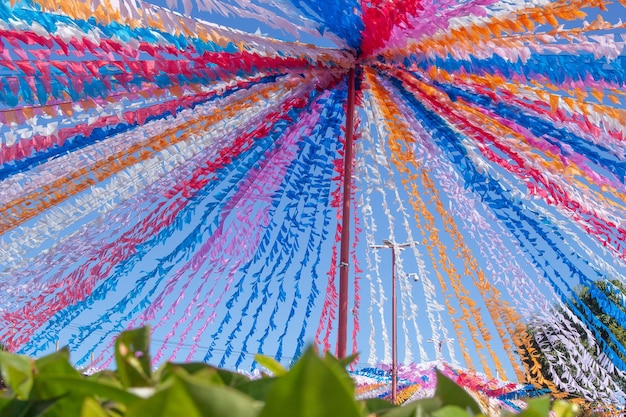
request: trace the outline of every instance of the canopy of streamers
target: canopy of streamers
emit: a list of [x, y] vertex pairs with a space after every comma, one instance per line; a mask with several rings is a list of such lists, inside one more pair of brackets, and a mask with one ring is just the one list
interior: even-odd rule
[[[109, 367], [115, 335], [124, 329], [150, 323], [155, 343], [155, 362], [200, 360], [235, 369], [255, 369], [254, 353], [265, 353], [288, 365], [310, 342], [333, 352], [337, 335], [339, 268], [349, 267], [349, 350], [361, 353], [358, 366], [390, 364], [391, 252], [396, 254], [399, 360], [406, 365], [442, 360], [452, 365], [605, 404], [624, 405], [626, 369], [626, 184], [626, 84], [624, 3], [589, 0], [183, 0], [180, 13], [176, 0], [155, 4], [132, 0], [1, 0], [0, 9], [0, 342], [17, 352], [36, 356], [67, 344], [78, 367]], [[344, 203], [343, 188], [350, 71], [356, 72], [352, 198]], [[339, 263], [344, 205], [350, 207], [350, 262]], [[384, 239], [403, 245], [392, 252], [380, 246]]]

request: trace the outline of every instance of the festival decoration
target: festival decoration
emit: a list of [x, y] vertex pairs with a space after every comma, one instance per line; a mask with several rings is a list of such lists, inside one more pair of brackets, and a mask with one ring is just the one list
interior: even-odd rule
[[[150, 323], [156, 345], [154, 360], [200, 360], [235, 369], [255, 369], [254, 353], [265, 353], [286, 364], [298, 357], [309, 342], [334, 353], [345, 334], [348, 353], [359, 352], [362, 367], [390, 364], [390, 254], [370, 248], [384, 240], [410, 243], [395, 259], [399, 280], [399, 359], [407, 367], [436, 360], [483, 375], [617, 407], [625, 403], [626, 346], [617, 331], [626, 321], [626, 301], [617, 283], [599, 291], [595, 281], [625, 283], [625, 90], [624, 4], [593, 0], [550, 1], [486, 0], [452, 1], [262, 0], [171, 0], [159, 5], [133, 0], [2, 0], [0, 8], [0, 341], [13, 351], [37, 356], [66, 344], [80, 367], [106, 368], [112, 361], [114, 336], [123, 329]], [[251, 18], [281, 39], [227, 26]], [[589, 287], [601, 315], [578, 298], [577, 286]]]
[[[466, 390], [475, 400], [487, 415], [499, 415], [502, 410], [513, 412], [521, 412], [525, 407], [524, 399], [546, 394], [551, 392], [547, 389], [539, 390], [531, 386], [488, 378], [484, 375], [473, 371], [455, 368], [443, 362], [432, 362], [424, 364], [403, 366], [399, 371], [400, 379], [400, 390], [398, 399], [401, 404], [424, 398], [434, 397], [437, 379], [436, 371], [440, 372]], [[376, 368], [363, 368], [355, 371], [351, 374], [357, 386], [357, 397], [368, 398], [389, 396], [390, 387], [389, 370]]]

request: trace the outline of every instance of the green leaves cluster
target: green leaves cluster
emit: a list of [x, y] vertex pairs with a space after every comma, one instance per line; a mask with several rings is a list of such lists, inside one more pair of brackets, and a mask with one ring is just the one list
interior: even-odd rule
[[[116, 341], [116, 359], [117, 371], [105, 371], [85, 377], [71, 365], [67, 349], [37, 360], [0, 351], [0, 372], [7, 385], [6, 390], [0, 390], [0, 417], [179, 417], [334, 417], [408, 417], [412, 416], [437, 417], [463, 417], [480, 416], [481, 409], [465, 391], [440, 374], [435, 397], [399, 407], [378, 399], [356, 401], [354, 383], [345, 368], [354, 358], [339, 360], [330, 355], [320, 358], [312, 348], [308, 349], [289, 371], [270, 358], [259, 356], [256, 360], [274, 375], [253, 379], [240, 374], [198, 363], [179, 364], [167, 363], [153, 371], [149, 354], [149, 329], [142, 328], [122, 333]], [[551, 406], [549, 398], [531, 400], [528, 408], [518, 417], [547, 417]], [[558, 404], [556, 417], [572, 417], [572, 408], [567, 404]]]

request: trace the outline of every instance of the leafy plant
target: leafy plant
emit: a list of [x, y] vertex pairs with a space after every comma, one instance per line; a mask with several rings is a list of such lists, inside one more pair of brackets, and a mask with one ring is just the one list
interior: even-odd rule
[[[117, 371], [104, 371], [91, 376], [84, 376], [71, 365], [68, 350], [63, 350], [37, 360], [0, 351], [0, 371], [8, 386], [0, 392], [0, 417], [179, 417], [288, 417], [408, 417], [412, 416], [435, 417], [471, 417], [482, 416], [480, 408], [464, 390], [439, 373], [435, 398], [419, 400], [400, 407], [380, 399], [356, 400], [354, 382], [345, 368], [354, 358], [338, 359], [329, 354], [319, 357], [313, 348], [308, 348], [291, 369], [287, 370], [271, 358], [257, 356], [256, 360], [272, 374], [253, 379], [241, 374], [199, 363], [176, 364], [167, 362], [153, 372], [148, 350], [150, 333], [147, 327], [122, 333], [118, 338], [115, 349]], [[547, 417], [552, 405], [547, 397], [530, 401], [528, 407], [518, 417]], [[560, 402], [552, 406], [556, 417], [573, 417], [575, 410], [571, 404]]]
[[[4, 389], [6, 388], [6, 384], [5, 384], [0, 371], [0, 390]], [[0, 343], [0, 352], [7, 352], [8, 350], [4, 344]]]

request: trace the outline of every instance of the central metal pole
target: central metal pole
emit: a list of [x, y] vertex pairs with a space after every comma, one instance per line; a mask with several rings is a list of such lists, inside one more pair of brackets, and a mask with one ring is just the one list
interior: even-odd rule
[[343, 209], [341, 233], [340, 272], [338, 325], [337, 357], [341, 358], [346, 357], [347, 335], [348, 299], [348, 286], [350, 243], [350, 220], [352, 174], [353, 144], [354, 108], [355, 96], [355, 71], [353, 66], [349, 71], [348, 78], [348, 94], [346, 114], [346, 137], [344, 155]]
[[395, 245], [391, 245], [392, 263], [392, 386], [391, 401], [393, 405], [397, 404], [397, 379], [398, 375], [397, 358], [397, 314], [396, 291], [396, 266]]

